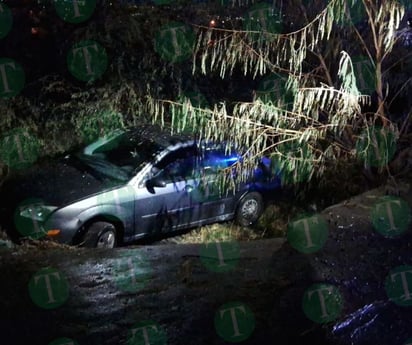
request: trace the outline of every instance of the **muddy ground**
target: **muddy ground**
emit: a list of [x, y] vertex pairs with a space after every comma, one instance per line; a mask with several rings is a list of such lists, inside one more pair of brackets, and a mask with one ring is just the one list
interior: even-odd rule
[[[393, 236], [377, 231], [386, 214], [376, 217], [377, 206], [388, 193], [389, 187], [379, 188], [321, 211], [318, 215], [327, 225], [327, 238], [322, 247], [312, 253], [304, 253], [285, 238], [278, 238], [220, 245], [220, 255], [217, 244], [159, 244], [126, 247], [113, 250], [96, 250], [60, 247], [2, 249], [0, 253], [0, 344], [46, 344], [63, 337], [61, 344], [74, 340], [79, 344], [163, 344], [214, 345], [238, 342], [244, 344], [340, 344], [367, 345], [371, 344], [402, 345], [412, 336], [412, 306], [396, 304], [388, 292], [386, 283], [389, 272], [397, 267], [412, 265], [412, 238], [410, 210], [412, 203], [411, 183], [399, 182], [392, 200], [396, 206], [400, 200], [408, 205], [409, 209], [394, 209], [392, 221], [397, 227], [408, 225], [401, 234]], [[336, 286], [341, 296], [341, 307], [332, 320], [317, 321], [311, 318], [303, 305], [304, 296], [308, 288], [318, 283]], [[406, 273], [403, 283], [412, 288], [412, 281]]]

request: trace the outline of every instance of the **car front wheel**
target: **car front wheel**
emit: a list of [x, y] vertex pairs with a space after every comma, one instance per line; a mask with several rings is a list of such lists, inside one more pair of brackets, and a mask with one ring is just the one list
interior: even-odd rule
[[238, 224], [242, 226], [249, 226], [255, 224], [259, 218], [263, 211], [263, 199], [261, 195], [257, 192], [250, 192], [243, 197], [240, 201], [236, 212], [235, 219]]
[[83, 246], [87, 247], [96, 248], [114, 248], [117, 243], [116, 233], [116, 229], [113, 224], [106, 222], [95, 222], [88, 227], [86, 232], [84, 236]]

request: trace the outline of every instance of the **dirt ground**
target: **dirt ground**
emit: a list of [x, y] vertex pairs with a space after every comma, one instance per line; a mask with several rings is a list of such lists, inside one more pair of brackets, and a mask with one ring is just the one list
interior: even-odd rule
[[[311, 253], [302, 252], [302, 242], [295, 242], [293, 237], [242, 242], [201, 244], [163, 244], [125, 247], [112, 250], [95, 250], [66, 247], [46, 248], [20, 247], [0, 250], [0, 326], [1, 344], [66, 344], [71, 339], [80, 344], [163, 344], [214, 345], [238, 342], [245, 344], [343, 344], [366, 345], [370, 344], [401, 345], [412, 335], [412, 307], [397, 305], [386, 289], [388, 272], [397, 267], [412, 265], [412, 244], [410, 208], [412, 204], [411, 183], [404, 182], [394, 186], [382, 187], [323, 210], [316, 216], [326, 224], [327, 234], [321, 248]], [[305, 302], [306, 291], [315, 284], [326, 284], [337, 287], [341, 298], [332, 298], [332, 302], [342, 302], [332, 320], [316, 320], [316, 308]], [[381, 229], [379, 222], [385, 222], [385, 208], [378, 208], [389, 196], [396, 206], [400, 200], [406, 208], [394, 210], [392, 221], [397, 227], [407, 226], [401, 234], [390, 236]], [[412, 279], [405, 275], [404, 284], [412, 284]], [[324, 302], [327, 309], [329, 301], [325, 296]], [[329, 315], [336, 307], [330, 306]], [[384, 213], [375, 215], [380, 210]]]

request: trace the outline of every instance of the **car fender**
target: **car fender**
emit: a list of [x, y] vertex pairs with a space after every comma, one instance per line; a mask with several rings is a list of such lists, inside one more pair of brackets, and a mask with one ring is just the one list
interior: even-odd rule
[[133, 232], [134, 216], [132, 206], [130, 209], [114, 204], [107, 204], [103, 205], [94, 205], [87, 208], [78, 213], [78, 209], [76, 210], [75, 204], [56, 210], [47, 222], [47, 229], [62, 229], [59, 241], [65, 243], [79, 243], [86, 229], [86, 226], [94, 221], [107, 221], [121, 227], [122, 235]]
[[134, 211], [133, 206], [127, 207], [112, 203], [114, 204], [97, 205], [89, 208], [83, 211], [78, 215], [78, 219], [80, 223], [83, 226], [88, 223], [93, 219], [103, 219], [108, 222], [115, 223], [121, 223], [126, 231], [133, 229], [134, 219]]
[[248, 188], [242, 189], [238, 194], [238, 196], [236, 202], [236, 208], [237, 208], [239, 204], [246, 196], [248, 194], [255, 191], [259, 192], [259, 191], [253, 188], [250, 187], [252, 186], [248, 186]]

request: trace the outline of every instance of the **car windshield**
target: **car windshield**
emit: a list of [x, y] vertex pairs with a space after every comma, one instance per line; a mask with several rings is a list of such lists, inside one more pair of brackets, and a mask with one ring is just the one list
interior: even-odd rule
[[135, 132], [124, 132], [120, 131], [108, 137], [101, 138], [84, 148], [83, 151], [76, 156], [89, 166], [101, 173], [107, 176], [122, 180], [130, 179], [135, 173], [140, 168], [154, 157], [163, 147], [153, 140], [141, 137]]

